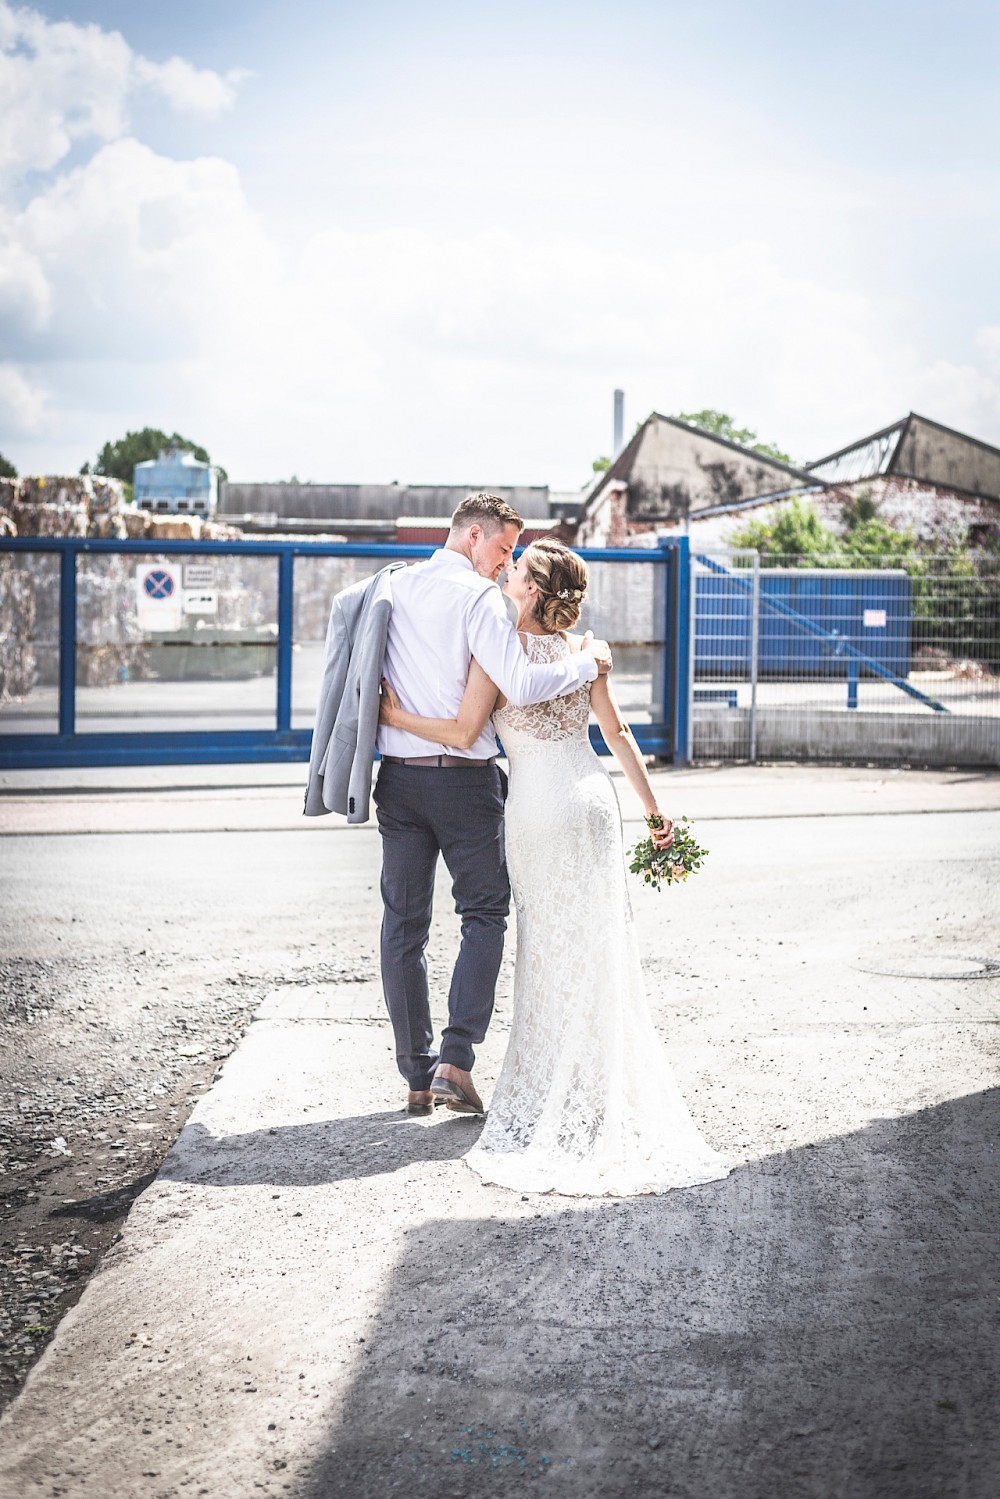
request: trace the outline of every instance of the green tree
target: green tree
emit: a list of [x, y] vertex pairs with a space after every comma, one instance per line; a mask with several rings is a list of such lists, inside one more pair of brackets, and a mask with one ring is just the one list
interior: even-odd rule
[[877, 503], [874, 498], [872, 486], [866, 486], [846, 498], [841, 508], [841, 519], [845, 530], [849, 532], [860, 523], [874, 519], [877, 514]]
[[17, 470], [15, 466], [0, 453], [0, 478], [7, 478], [14, 479], [18, 477]]
[[827, 526], [809, 502], [795, 496], [772, 521], [750, 521], [730, 536], [733, 547], [756, 549], [764, 567], [791, 566], [834, 568], [895, 568], [905, 570], [911, 581], [912, 639], [914, 649], [922, 647], [944, 652], [953, 659], [980, 659], [992, 673], [1000, 669], [1000, 537], [989, 535], [978, 545], [921, 542], [910, 528], [895, 529], [879, 518], [870, 491], [862, 490], [846, 502], [841, 513], [845, 529], [840, 537]]
[[[161, 451], [172, 448], [191, 452], [199, 461], [207, 463], [211, 461], [205, 448], [175, 432], [171, 436], [158, 429], [148, 427], [136, 432], [127, 432], [123, 438], [105, 443], [98, 455], [92, 470], [85, 465], [81, 472], [91, 471], [98, 475], [114, 477], [132, 485], [135, 465], [158, 457]], [[225, 470], [219, 467], [220, 478], [227, 478]]]
[[605, 472], [610, 468], [611, 462], [610, 458], [602, 455], [596, 458], [592, 464], [593, 473], [601, 473]]
[[844, 551], [854, 563], [863, 562], [886, 566], [914, 560], [919, 550], [916, 537], [910, 528], [896, 529], [873, 516], [859, 521], [847, 531], [841, 544]]
[[736, 547], [757, 550], [764, 565], [789, 565], [838, 567], [868, 565], [918, 567], [921, 549], [915, 535], [910, 528], [897, 529], [878, 518], [870, 493], [864, 491], [847, 501], [841, 512], [846, 527], [842, 536], [827, 526], [811, 503], [795, 495], [772, 521], [750, 521], [731, 535], [731, 544]]
[[[840, 545], [837, 536], [823, 521], [813, 505], [794, 495], [773, 521], [750, 521], [731, 535], [730, 542], [733, 547], [757, 550], [764, 566], [779, 566], [788, 563], [802, 566], [839, 565], [828, 561], [830, 554], [838, 552]], [[816, 558], [824, 559], [821, 565]]]
[[714, 409], [705, 409], [695, 413], [676, 413], [676, 419], [686, 422], [705, 431], [787, 464], [794, 462], [789, 455], [774, 444], [759, 441], [757, 435], [752, 429], [738, 427], [728, 414]]

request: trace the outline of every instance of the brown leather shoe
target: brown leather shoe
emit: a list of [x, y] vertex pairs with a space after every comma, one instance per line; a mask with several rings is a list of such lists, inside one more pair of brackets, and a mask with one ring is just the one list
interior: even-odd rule
[[469, 1072], [449, 1064], [441, 1064], [437, 1069], [431, 1084], [431, 1093], [435, 1104], [444, 1104], [452, 1111], [465, 1114], [485, 1115], [485, 1108], [474, 1086]]
[[433, 1110], [435, 1101], [434, 1094], [428, 1090], [415, 1091], [410, 1090], [407, 1097], [406, 1111], [411, 1114], [430, 1114]]

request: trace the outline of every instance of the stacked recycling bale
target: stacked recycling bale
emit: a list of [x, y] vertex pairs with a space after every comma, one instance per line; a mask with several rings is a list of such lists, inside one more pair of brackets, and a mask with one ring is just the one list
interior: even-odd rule
[[[117, 480], [94, 475], [29, 477], [0, 481], [0, 534], [42, 538], [68, 536], [150, 540], [240, 540], [244, 533], [233, 524], [181, 515], [158, 516], [125, 504], [123, 484]], [[100, 686], [151, 675], [150, 640], [139, 631], [135, 589], [136, 557], [95, 552], [79, 557], [77, 567], [77, 683], [82, 686]], [[0, 699], [27, 695], [35, 685], [55, 685], [59, 676], [59, 556], [52, 553], [0, 554]], [[185, 628], [195, 631], [200, 624], [261, 639], [276, 627], [276, 559], [247, 556], [213, 558], [217, 571], [218, 615], [202, 622], [193, 618]]]
[[19, 536], [31, 537], [84, 536], [90, 534], [90, 475], [65, 478], [38, 476], [20, 478], [11, 511]]
[[0, 477], [0, 535], [17, 535], [17, 529], [11, 513], [17, 490], [17, 480]]
[[126, 539], [144, 539], [149, 533], [151, 517], [147, 511], [133, 507], [126, 508], [123, 512], [123, 520]]
[[[36, 684], [53, 685], [58, 679], [59, 558], [52, 554], [18, 553], [0, 558], [0, 695], [23, 696]], [[0, 523], [5, 533], [31, 538], [75, 536], [123, 539], [129, 534], [123, 484], [116, 479], [89, 475], [70, 476], [27, 476], [7, 482], [0, 494]], [[127, 558], [97, 555], [81, 559], [78, 568], [78, 631], [77, 678], [80, 685], [105, 684], [131, 669], [141, 673], [143, 646], [138, 636]]]
[[32, 575], [17, 554], [0, 555], [0, 702], [28, 695], [37, 678], [37, 659], [34, 644], [36, 613], [36, 594]]
[[80, 557], [77, 568], [77, 636], [76, 655], [77, 683], [81, 686], [107, 686], [119, 681], [149, 676], [149, 654], [145, 638], [139, 629], [134, 584], [135, 558], [102, 552]]
[[[316, 556], [295, 559], [295, 609], [294, 630], [296, 642], [303, 645], [325, 642], [333, 597], [343, 589], [372, 574], [380, 564], [371, 558], [333, 557]], [[333, 535], [320, 538], [325, 541], [344, 541], [346, 537]]]
[[125, 539], [129, 534], [126, 522], [127, 511], [125, 502], [124, 487], [118, 480], [97, 476], [87, 476], [90, 485], [89, 504], [89, 535], [109, 539]]

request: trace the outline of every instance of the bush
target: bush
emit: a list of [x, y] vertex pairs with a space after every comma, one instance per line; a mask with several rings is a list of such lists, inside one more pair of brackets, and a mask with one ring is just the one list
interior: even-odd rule
[[[878, 518], [870, 498], [862, 491], [844, 506], [845, 533], [840, 537], [825, 524], [812, 505], [796, 496], [772, 522], [750, 522], [731, 536], [733, 547], [757, 550], [762, 567], [863, 568], [903, 568], [912, 581], [912, 647], [944, 648], [952, 658], [975, 658], [997, 671], [1000, 667], [1000, 536], [990, 535], [979, 546], [920, 542], [910, 529], [896, 530]], [[740, 558], [736, 565], [748, 566], [750, 559]]]

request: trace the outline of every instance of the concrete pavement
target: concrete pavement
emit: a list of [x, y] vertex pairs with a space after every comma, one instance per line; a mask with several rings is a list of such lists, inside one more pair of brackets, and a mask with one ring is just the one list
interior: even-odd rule
[[[339, 818], [303, 819], [301, 811], [304, 766], [279, 765], [136, 767], [50, 771], [0, 771], [0, 836], [34, 834], [291, 830], [326, 833], [343, 831]], [[817, 817], [930, 812], [968, 812], [1000, 809], [1000, 772], [978, 769], [929, 771], [788, 765], [703, 767], [654, 772], [665, 805], [700, 821], [808, 816]], [[639, 821], [642, 810], [620, 775], [614, 775], [626, 820]]]
[[[372, 981], [279, 987], [194, 1113], [159, 1175], [0, 1426], [0, 1493], [110, 1499], [157, 1496], [456, 1494], [676, 1495], [691, 1499], [991, 1499], [1000, 1488], [997, 1208], [998, 1071], [1000, 776], [818, 769], [661, 772], [666, 807], [697, 817], [712, 857], [687, 888], [633, 896], [654, 1013], [691, 1106], [710, 1140], [742, 1162], [728, 1181], [657, 1198], [617, 1202], [515, 1196], [481, 1184], [459, 1159], [479, 1127], [468, 1119], [404, 1117], [379, 990]], [[132, 862], [144, 826], [161, 854], [146, 899], [166, 899], [184, 869], [194, 942], [241, 904], [240, 920], [270, 944], [326, 929], [357, 946], [376, 941], [378, 837], [334, 822], [298, 823], [290, 770], [246, 777], [235, 791], [195, 767], [171, 791], [160, 772], [117, 773], [118, 785], [2, 787], [3, 857], [46, 862], [47, 833], [63, 874]], [[512, 941], [478, 1075], [488, 1099], [508, 1030]], [[432, 939], [437, 974], [454, 952], [454, 921], [442, 880]], [[198, 868], [223, 858], [230, 875], [202, 916]]]

